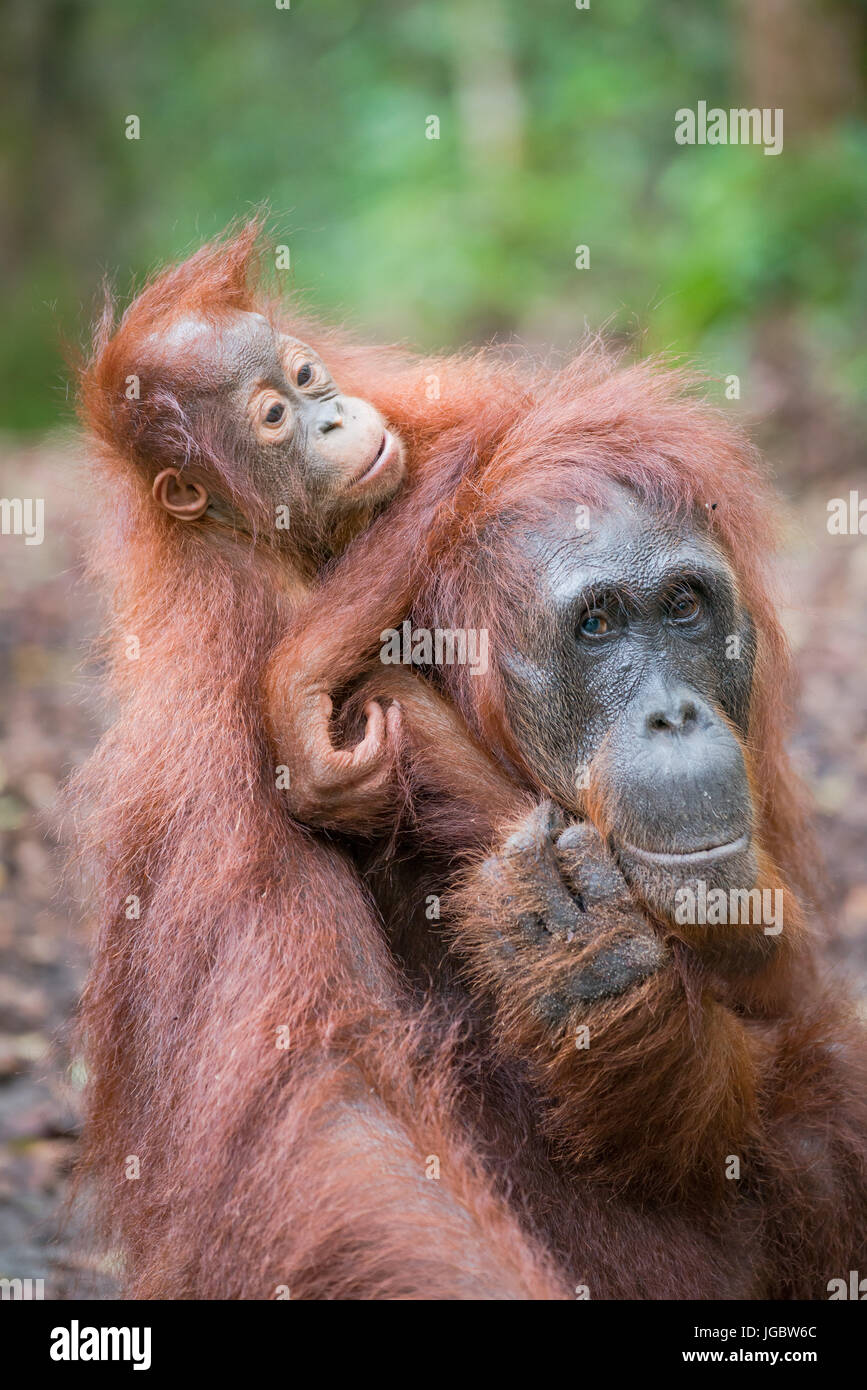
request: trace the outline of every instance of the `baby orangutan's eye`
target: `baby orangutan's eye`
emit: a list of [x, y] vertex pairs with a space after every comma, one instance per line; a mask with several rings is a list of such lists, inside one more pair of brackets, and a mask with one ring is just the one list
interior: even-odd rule
[[273, 389], [262, 389], [253, 399], [251, 406], [253, 423], [256, 433], [263, 442], [273, 443], [282, 441], [292, 428], [292, 413], [286, 398]]
[[311, 389], [316, 390], [331, 385], [331, 379], [329, 374], [323, 365], [316, 357], [309, 354], [309, 350], [296, 350], [289, 360], [287, 375], [297, 388], [305, 390]]

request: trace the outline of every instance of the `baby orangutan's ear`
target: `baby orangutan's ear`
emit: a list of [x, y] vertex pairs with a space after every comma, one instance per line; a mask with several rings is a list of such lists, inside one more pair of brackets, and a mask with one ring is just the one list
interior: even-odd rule
[[203, 515], [209, 503], [209, 495], [203, 484], [189, 477], [182, 477], [177, 468], [167, 468], [160, 472], [153, 482], [152, 494], [158, 505], [180, 520], [188, 521], [197, 519]]

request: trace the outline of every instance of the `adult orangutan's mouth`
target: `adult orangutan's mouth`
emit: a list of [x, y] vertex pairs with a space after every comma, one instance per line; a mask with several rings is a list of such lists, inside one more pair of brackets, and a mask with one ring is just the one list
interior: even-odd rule
[[393, 451], [394, 438], [389, 431], [385, 430], [377, 450], [373, 457], [357, 477], [353, 480], [352, 487], [356, 486], [361, 483], [369, 481], [380, 473], [390, 458]]
[[678, 868], [701, 863], [720, 861], [734, 856], [747, 850], [750, 844], [750, 834], [747, 833], [732, 841], [682, 853], [670, 852], [655, 852], [639, 848], [629, 843], [623, 843], [622, 850], [639, 861], [653, 865]]

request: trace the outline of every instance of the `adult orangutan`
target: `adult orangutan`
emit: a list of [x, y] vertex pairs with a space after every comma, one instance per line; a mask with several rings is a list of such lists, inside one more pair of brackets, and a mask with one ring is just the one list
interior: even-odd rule
[[[477, 1135], [527, 1224], [568, 1276], [586, 1280], [594, 1296], [820, 1297], [867, 1247], [867, 1111], [864, 1038], [849, 1004], [823, 982], [801, 904], [812, 867], [798, 795], [781, 748], [786, 653], [762, 575], [773, 518], [748, 453], [718, 415], [684, 399], [678, 379], [643, 366], [620, 372], [592, 353], [518, 403], [455, 442], [464, 460], [462, 481], [421, 543], [410, 607], [385, 577], [414, 532], [413, 497], [397, 503], [352, 550], [275, 656], [265, 684], [278, 748], [308, 745], [315, 776], [316, 739], [294, 721], [293, 710], [311, 718], [314, 695], [343, 688], [406, 612], [416, 633], [486, 631], [491, 657], [487, 672], [454, 663], [428, 672], [498, 763], [495, 776], [462, 777], [455, 745], [399, 681], [417, 839], [372, 876], [398, 958], [427, 995], [467, 996], [474, 1006], [472, 1109]], [[474, 854], [442, 937], [424, 909], [448, 884], [453, 856]], [[677, 909], [703, 892], [775, 908], [689, 921]], [[499, 829], [503, 775], [539, 804]], [[393, 674], [386, 666], [367, 679], [361, 697], [386, 696]], [[627, 1226], [634, 1232], [631, 1261], [605, 1242]]]

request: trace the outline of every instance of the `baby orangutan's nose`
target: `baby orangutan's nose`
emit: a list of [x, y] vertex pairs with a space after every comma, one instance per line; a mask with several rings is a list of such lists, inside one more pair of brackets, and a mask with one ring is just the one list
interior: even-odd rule
[[331, 430], [343, 425], [343, 413], [340, 399], [336, 398], [323, 403], [317, 422], [317, 427], [320, 433], [326, 434]]

